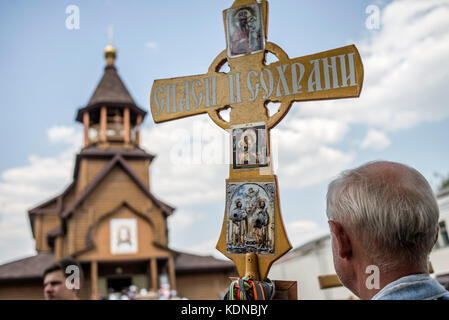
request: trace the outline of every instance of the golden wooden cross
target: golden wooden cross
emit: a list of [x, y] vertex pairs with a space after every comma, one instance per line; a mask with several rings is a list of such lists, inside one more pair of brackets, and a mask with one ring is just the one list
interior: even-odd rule
[[[293, 102], [341, 98], [359, 97], [363, 81], [363, 65], [356, 46], [351, 45], [319, 53], [292, 59], [277, 45], [266, 41], [268, 14], [268, 3], [264, 0], [236, 0], [230, 8], [223, 11], [227, 48], [215, 58], [206, 74], [166, 79], [155, 80], [151, 92], [150, 102], [153, 118], [156, 123], [207, 113], [216, 124], [230, 133], [232, 138], [232, 160], [229, 177], [226, 181], [226, 208], [217, 249], [235, 262], [240, 275], [256, 279], [265, 279], [273, 262], [291, 249], [282, 220], [277, 179], [273, 173], [270, 146], [270, 131], [288, 112]], [[269, 117], [267, 106], [269, 102], [280, 103], [279, 110]], [[219, 111], [231, 108], [229, 121], [223, 120]], [[267, 53], [273, 53], [279, 61], [266, 64]], [[230, 69], [227, 73], [220, 71], [227, 62]]]

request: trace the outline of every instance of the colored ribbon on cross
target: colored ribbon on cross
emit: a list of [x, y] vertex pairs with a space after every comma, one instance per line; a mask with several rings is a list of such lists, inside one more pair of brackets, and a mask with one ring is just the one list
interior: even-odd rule
[[267, 282], [263, 281], [256, 281], [251, 279], [247, 277], [242, 277], [237, 280], [233, 281], [230, 285], [228, 291], [225, 296], [223, 300], [270, 300], [273, 298], [275, 290], [274, 288], [274, 284], [271, 280], [267, 279]]

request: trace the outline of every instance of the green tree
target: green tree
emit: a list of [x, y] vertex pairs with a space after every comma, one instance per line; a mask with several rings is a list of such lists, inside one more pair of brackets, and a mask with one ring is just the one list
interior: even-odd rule
[[445, 188], [449, 187], [449, 177], [446, 178], [442, 181], [440, 185], [439, 190], [441, 190]]
[[441, 182], [440, 182], [438, 187], [438, 191], [440, 191], [444, 189], [449, 187], [449, 174], [448, 174], [445, 176], [442, 175], [438, 173], [435, 173], [434, 175], [439, 178]]

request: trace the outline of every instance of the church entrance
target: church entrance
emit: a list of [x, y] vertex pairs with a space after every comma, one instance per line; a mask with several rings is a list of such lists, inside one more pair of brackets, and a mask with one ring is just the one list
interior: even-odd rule
[[115, 277], [111, 277], [107, 278], [107, 285], [108, 291], [110, 290], [113, 292], [122, 292], [122, 290], [125, 290], [129, 288], [132, 284], [132, 278], [129, 276], [113, 276]]

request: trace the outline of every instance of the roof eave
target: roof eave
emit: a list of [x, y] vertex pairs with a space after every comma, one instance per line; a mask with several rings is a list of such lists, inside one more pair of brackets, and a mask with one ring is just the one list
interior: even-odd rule
[[90, 111], [103, 106], [107, 106], [123, 108], [129, 107], [132, 111], [134, 111], [138, 114], [142, 115], [142, 120], [144, 119], [147, 113], [147, 112], [136, 105], [136, 104], [128, 102], [106, 101], [101, 101], [93, 104], [90, 104], [85, 107], [78, 109], [77, 114], [75, 120], [81, 123], [83, 122], [83, 113], [87, 111]]

